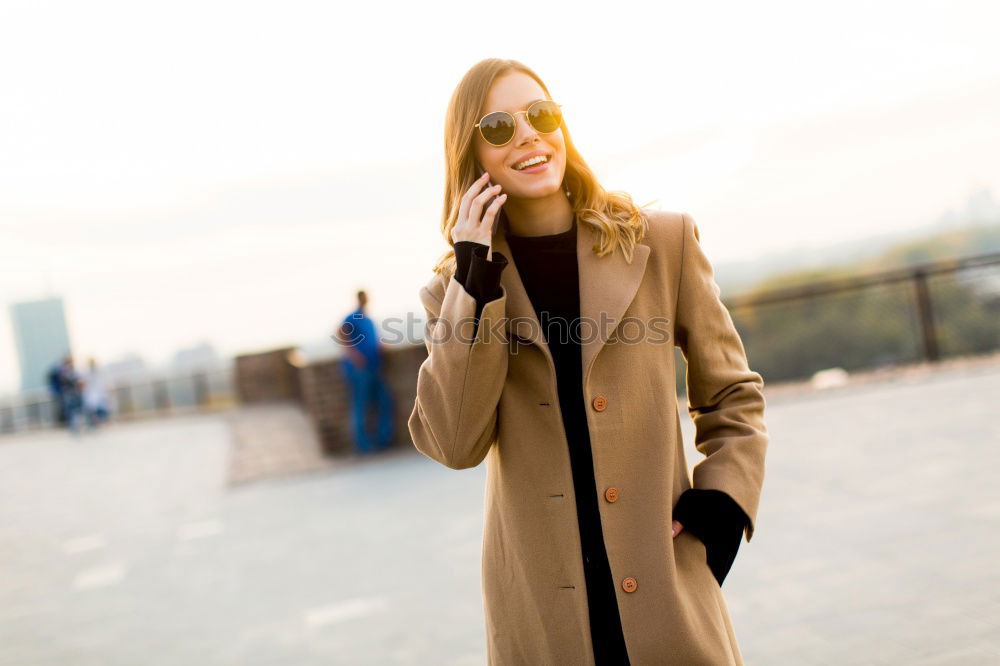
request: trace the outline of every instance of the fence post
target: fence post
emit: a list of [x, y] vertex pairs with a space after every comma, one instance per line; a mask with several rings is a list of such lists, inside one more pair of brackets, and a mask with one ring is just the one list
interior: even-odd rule
[[26, 420], [29, 426], [41, 427], [45, 424], [42, 418], [40, 405], [38, 401], [33, 400], [25, 404]]
[[11, 433], [15, 431], [15, 424], [13, 407], [7, 406], [2, 407], [4, 408], [0, 408], [0, 433]]
[[208, 403], [209, 389], [206, 373], [200, 372], [195, 374], [192, 378], [195, 396], [195, 406], [199, 408], [206, 407]]
[[154, 396], [154, 406], [156, 410], [161, 411], [170, 410], [171, 406], [167, 381], [159, 379], [152, 381], [153, 392]]
[[135, 408], [132, 397], [132, 387], [130, 383], [123, 386], [116, 387], [118, 407], [119, 407], [119, 415], [132, 415], [135, 410]]
[[918, 314], [920, 322], [925, 360], [935, 362], [939, 360], [939, 351], [932, 306], [931, 298], [927, 284], [926, 273], [918, 267], [913, 274]]

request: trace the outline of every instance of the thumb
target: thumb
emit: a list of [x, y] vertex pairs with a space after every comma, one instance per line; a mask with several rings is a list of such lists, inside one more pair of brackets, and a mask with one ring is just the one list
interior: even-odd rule
[[676, 537], [683, 529], [683, 525], [679, 521], [675, 520], [673, 522], [673, 537]]

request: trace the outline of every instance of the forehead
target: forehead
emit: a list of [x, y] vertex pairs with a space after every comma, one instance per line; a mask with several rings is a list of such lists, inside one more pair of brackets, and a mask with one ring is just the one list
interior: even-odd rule
[[510, 113], [523, 110], [535, 100], [547, 99], [547, 95], [535, 79], [521, 72], [514, 71], [495, 79], [484, 101], [483, 107], [480, 111], [484, 114], [495, 111], [506, 111]]

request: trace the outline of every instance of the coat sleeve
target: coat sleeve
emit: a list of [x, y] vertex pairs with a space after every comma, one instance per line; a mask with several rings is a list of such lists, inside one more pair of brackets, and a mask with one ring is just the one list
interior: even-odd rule
[[[420, 452], [452, 469], [464, 469], [477, 466], [485, 457], [498, 435], [498, 404], [506, 379], [509, 349], [502, 323], [506, 313], [506, 290], [501, 285], [499, 297], [484, 303], [478, 319], [476, 298], [453, 275], [448, 279], [442, 296], [439, 289], [421, 288], [420, 297], [428, 316], [425, 339], [428, 355], [419, 368], [415, 404], [408, 421], [408, 427], [414, 445]], [[430, 285], [440, 285], [444, 278], [437, 276]]]
[[693, 468], [693, 487], [719, 490], [730, 496], [749, 518], [745, 531], [747, 542], [752, 538], [765, 469], [765, 454], [769, 439], [764, 420], [763, 380], [760, 374], [750, 370], [742, 342], [727, 310], [722, 302], [711, 264], [701, 247], [698, 227], [690, 216], [682, 213], [683, 235], [675, 328], [675, 342], [681, 349], [687, 364], [686, 377], [688, 410], [696, 427], [695, 448], [706, 457]]

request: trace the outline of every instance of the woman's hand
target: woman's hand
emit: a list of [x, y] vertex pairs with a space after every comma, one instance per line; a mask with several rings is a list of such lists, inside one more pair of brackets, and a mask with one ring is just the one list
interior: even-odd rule
[[[499, 194], [501, 187], [497, 185], [483, 189], [488, 182], [488, 172], [484, 172], [482, 176], [469, 188], [463, 197], [461, 202], [457, 221], [451, 232], [452, 242], [471, 241], [483, 244], [488, 246], [487, 260], [492, 260], [492, 246], [493, 222], [501, 206], [506, 199], [506, 194]], [[490, 205], [483, 210], [486, 203], [492, 196], [497, 196]]]
[[678, 520], [674, 520], [672, 524], [673, 528], [673, 537], [675, 537], [684, 529], [682, 524]]

